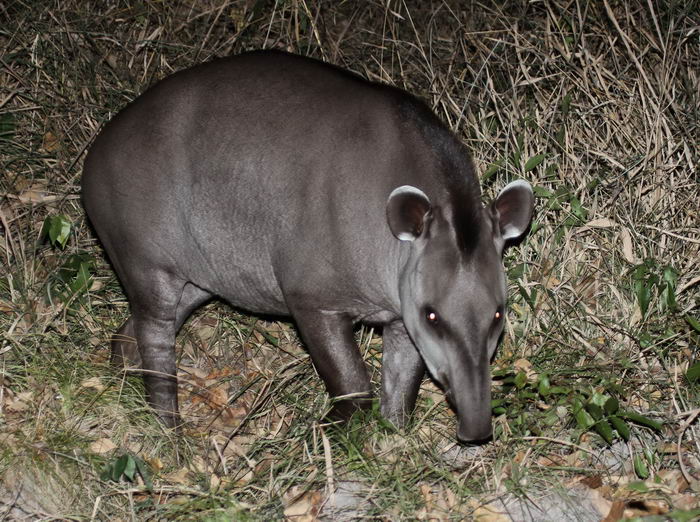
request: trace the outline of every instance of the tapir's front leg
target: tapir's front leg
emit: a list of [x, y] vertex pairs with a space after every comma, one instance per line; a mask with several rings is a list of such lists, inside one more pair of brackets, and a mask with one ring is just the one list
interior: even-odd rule
[[315, 367], [325, 383], [329, 393], [333, 398], [352, 394], [352, 398], [338, 401], [333, 410], [333, 416], [347, 418], [357, 409], [368, 407], [370, 403], [371, 389], [369, 377], [363, 360], [354, 339], [352, 320], [344, 314], [317, 311], [293, 310], [293, 314], [303, 339], [309, 351]]
[[426, 368], [423, 360], [409, 337], [402, 321], [396, 321], [384, 327], [383, 334], [381, 414], [399, 428], [405, 425], [414, 408], [417, 396]]

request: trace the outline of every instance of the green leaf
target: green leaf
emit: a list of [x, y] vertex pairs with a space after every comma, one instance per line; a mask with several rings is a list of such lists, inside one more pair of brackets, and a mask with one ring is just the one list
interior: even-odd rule
[[536, 186], [532, 187], [534, 195], [539, 198], [550, 199], [554, 198], [554, 193], [543, 187], [538, 185], [534, 185]]
[[504, 162], [504, 159], [500, 159], [495, 162], [490, 164], [485, 171], [482, 176], [482, 180], [485, 181], [491, 178], [494, 174], [500, 170]]
[[579, 399], [574, 399], [573, 404], [573, 414], [576, 421], [579, 427], [583, 429], [587, 430], [595, 424], [595, 420], [591, 416], [584, 408], [583, 405]]
[[623, 440], [629, 441], [630, 437], [630, 431], [629, 427], [623, 420], [616, 416], [610, 416], [608, 419]]
[[696, 332], [700, 333], [700, 321], [691, 316], [686, 314], [684, 318], [688, 323]]
[[138, 472], [141, 476], [148, 490], [152, 490], [153, 486], [150, 469], [148, 465], [140, 458], [134, 456], [134, 460], [136, 464]]
[[538, 381], [538, 392], [541, 396], [546, 397], [550, 394], [550, 382], [547, 374], [545, 372], [539, 376]]
[[518, 373], [515, 377], [514, 383], [515, 383], [516, 388], [521, 389], [527, 384], [527, 375], [523, 372], [518, 372]]
[[674, 289], [676, 288], [678, 273], [672, 266], [666, 266], [663, 271], [662, 277], [664, 281]]
[[633, 482], [628, 485], [628, 489], [642, 493], [645, 493], [649, 491], [649, 488], [646, 483], [642, 482]]
[[111, 477], [113, 481], [119, 481], [125, 470], [129, 462], [129, 455], [124, 455], [119, 458], [115, 462], [112, 469], [112, 473]]
[[560, 105], [560, 108], [563, 116], [565, 117], [569, 114], [571, 101], [571, 94], [569, 93], [564, 96]]
[[662, 431], [662, 425], [658, 422], [654, 420], [642, 415], [632, 411], [620, 411], [618, 414], [619, 417], [626, 419], [635, 423], [641, 425], [648, 427], [660, 432]]
[[589, 402], [590, 402], [597, 405], [602, 408], [603, 408], [609, 397], [608, 395], [595, 391], [591, 396]]
[[546, 156], [545, 154], [536, 154], [527, 160], [524, 167], [524, 171], [527, 172], [531, 171], [543, 162]]
[[133, 482], [135, 477], [136, 469], [136, 463], [134, 459], [131, 455], [127, 455], [126, 464], [123, 471], [123, 475], [130, 481]]
[[[647, 465], [645, 460], [641, 455], [635, 455], [633, 460], [634, 468], [636, 473], [641, 479], [645, 479], [649, 477], [649, 473]], [[644, 485], [647, 489], [649, 488], [645, 485]], [[632, 486], [630, 483], [630, 487]]]
[[575, 217], [579, 219], [580, 221], [584, 221], [587, 217], [588, 213], [587, 209], [583, 207], [578, 198], [572, 197], [570, 201], [571, 210]]
[[651, 298], [651, 288], [647, 285], [645, 281], [641, 280], [637, 280], [634, 284], [635, 293], [637, 298], [642, 316], [646, 315]]
[[613, 442], [614, 436], [612, 426], [604, 419], [599, 421], [594, 424], [594, 428], [602, 437], [606, 442], [610, 446]]
[[689, 382], [694, 384], [700, 380], [700, 361], [698, 361], [689, 368], [686, 373], [686, 378]]
[[71, 227], [71, 223], [66, 216], [62, 215], [57, 215], [47, 217], [48, 227], [48, 234], [50, 242], [54, 246], [58, 245], [63, 249], [66, 245], [70, 236]]
[[594, 403], [589, 402], [586, 406], [586, 410], [591, 414], [592, 418], [596, 420], [597, 421], [603, 418], [603, 412], [601, 407]]
[[611, 415], [615, 413], [619, 410], [619, 403], [617, 399], [613, 397], [611, 397], [605, 402], [604, 407], [605, 412], [609, 415]]

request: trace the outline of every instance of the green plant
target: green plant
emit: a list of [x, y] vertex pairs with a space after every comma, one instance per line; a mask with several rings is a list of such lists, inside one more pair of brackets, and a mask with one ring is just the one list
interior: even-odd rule
[[101, 479], [105, 481], [109, 481], [118, 482], [123, 479], [133, 483], [136, 482], [137, 476], [140, 476], [149, 491], [153, 489], [153, 485], [151, 477], [151, 473], [147, 464], [139, 457], [129, 454], [124, 454], [106, 463], [100, 475]]
[[[516, 419], [517, 424], [523, 424], [524, 412], [536, 402], [546, 406], [546, 412], [541, 420], [548, 426], [555, 425], [563, 416], [573, 420], [582, 434], [589, 431], [595, 431], [609, 446], [618, 438], [629, 441], [631, 432], [630, 423], [650, 428], [658, 432], [663, 429], [660, 423], [646, 416], [631, 410], [621, 408], [616, 395], [620, 390], [612, 384], [608, 389], [599, 389], [562, 380], [558, 385], [552, 385], [549, 374], [543, 373], [529, 380], [526, 372], [494, 371], [494, 377], [502, 384], [504, 396], [492, 400], [492, 412], [497, 415], [505, 415], [509, 419]], [[535, 421], [525, 427], [531, 430], [538, 423]]]

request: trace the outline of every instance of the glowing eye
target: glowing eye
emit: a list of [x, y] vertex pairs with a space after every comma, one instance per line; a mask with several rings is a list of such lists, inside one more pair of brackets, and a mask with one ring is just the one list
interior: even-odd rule
[[431, 310], [426, 313], [426, 317], [429, 322], [433, 324], [437, 324], [438, 320], [438, 316], [435, 312]]
[[495, 314], [495, 319], [498, 320], [502, 317], [502, 315], [500, 311], [497, 311]]

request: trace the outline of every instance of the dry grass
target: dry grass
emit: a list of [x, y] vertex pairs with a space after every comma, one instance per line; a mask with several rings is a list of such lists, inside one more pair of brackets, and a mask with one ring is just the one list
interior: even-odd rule
[[[700, 4], [696, 2], [611, 1], [471, 2], [324, 2], [313, 0], [165, 2], [8, 1], [0, 5], [0, 324], [0, 428], [1, 512], [11, 516], [114, 519], [278, 519], [298, 512], [305, 521], [322, 512], [334, 519], [332, 504], [353, 503], [356, 515], [386, 519], [461, 519], [487, 513], [488, 506], [516, 512], [546, 508], [557, 490], [579, 491], [578, 515], [557, 515], [586, 521], [588, 503], [612, 521], [625, 515], [680, 513], [699, 506], [698, 387], [683, 376], [698, 357], [698, 334], [691, 325], [700, 305], [700, 153]], [[507, 257], [512, 295], [508, 327], [496, 364], [497, 370], [522, 372], [534, 386], [543, 375], [568, 393], [549, 403], [529, 387], [495, 390], [506, 412], [496, 418], [496, 441], [478, 450], [463, 450], [453, 444], [454, 419], [440, 392], [427, 380], [410, 430], [393, 434], [372, 412], [340, 429], [318, 423], [328, 401], [292, 326], [239, 315], [216, 303], [193, 316], [180, 335], [182, 405], [189, 427], [180, 441], [163, 432], [144, 407], [139, 379], [117, 375], [107, 366], [107, 338], [127, 314], [127, 303], [85, 220], [78, 196], [83, 154], [102, 124], [154, 81], [197, 62], [261, 47], [280, 48], [324, 59], [420, 95], [471, 148], [482, 173], [485, 196], [491, 198], [506, 181], [522, 176], [538, 187], [538, 212], [530, 239]], [[578, 393], [614, 394], [624, 406], [663, 422], [662, 432], [634, 427], [631, 439], [608, 448], [597, 434], [577, 426], [570, 414], [571, 398]], [[100, 470], [126, 452], [144, 459], [155, 473], [153, 494], [141, 483], [102, 481]], [[64, 215], [73, 226], [65, 249], [38, 240], [46, 217]], [[88, 294], [66, 290], [75, 275], [59, 269], [83, 261], [94, 276]], [[357, 335], [372, 367], [380, 365], [380, 337], [363, 330]], [[646, 287], [649, 308], [642, 314], [639, 299]]]

